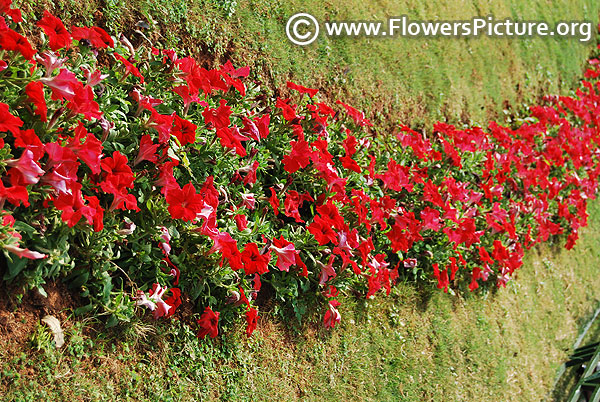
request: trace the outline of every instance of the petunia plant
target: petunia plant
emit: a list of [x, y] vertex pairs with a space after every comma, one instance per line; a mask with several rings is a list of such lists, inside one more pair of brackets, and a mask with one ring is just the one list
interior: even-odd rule
[[288, 82], [289, 98], [270, 98], [265, 90], [249, 79], [250, 70], [227, 64], [208, 70], [192, 58], [174, 51], [114, 37], [98, 27], [67, 27], [47, 10], [32, 29], [46, 39], [35, 48], [23, 34], [21, 14], [6, 1], [0, 3], [0, 152], [1, 245], [6, 260], [3, 278], [42, 291], [46, 280], [62, 278], [87, 301], [76, 312], [106, 314], [108, 326], [131, 318], [138, 310], [149, 310], [157, 320], [180, 314], [183, 302], [194, 305], [199, 338], [213, 337], [238, 318], [246, 319], [248, 337], [256, 328], [261, 301], [271, 297], [300, 320], [312, 304], [322, 306], [325, 326], [332, 328], [341, 321], [339, 293], [358, 293], [370, 298], [389, 291], [398, 278], [411, 278], [430, 283], [445, 291], [472, 291], [484, 286], [504, 286], [522, 264], [523, 251], [560, 234], [566, 236], [566, 248], [572, 248], [587, 219], [586, 204], [597, 195], [599, 166], [598, 90], [599, 62], [593, 58], [581, 87], [573, 97], [548, 98], [544, 104], [531, 108], [529, 117], [513, 127], [491, 122], [488, 127], [459, 127], [439, 122], [428, 136], [402, 124], [393, 132], [382, 132], [361, 112], [340, 99], [333, 105], [319, 100], [319, 90]]

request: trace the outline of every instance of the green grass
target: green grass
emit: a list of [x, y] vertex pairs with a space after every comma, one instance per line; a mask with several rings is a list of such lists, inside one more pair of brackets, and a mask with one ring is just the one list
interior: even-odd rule
[[427, 126], [436, 120], [483, 124], [545, 94], [563, 92], [575, 86], [592, 45], [575, 40], [554, 38], [508, 39], [482, 37], [471, 39], [439, 38], [408, 38], [380, 39], [358, 38], [330, 39], [323, 36], [309, 47], [297, 47], [287, 40], [284, 29], [287, 18], [300, 11], [311, 13], [319, 20], [384, 20], [389, 16], [406, 15], [412, 19], [464, 20], [475, 16], [492, 14], [498, 19], [543, 20], [552, 25], [558, 21], [588, 19], [597, 24], [599, 5], [595, 0], [560, 1], [551, 3], [545, 0], [470, 0], [425, 2], [417, 0], [400, 0], [326, 2], [313, 0], [167, 0], [92, 0], [84, 2], [80, 0], [20, 0], [28, 15], [39, 15], [46, 7], [73, 24], [96, 22], [114, 32], [125, 32], [134, 41], [142, 39], [132, 31], [137, 20], [147, 21], [155, 27], [148, 35], [151, 39], [169, 46], [187, 49], [211, 66], [231, 58], [238, 65], [249, 65], [257, 78], [272, 88], [284, 88], [286, 80], [292, 79], [302, 84], [319, 88], [331, 99], [342, 98], [390, 122], [400, 121], [418, 127]]

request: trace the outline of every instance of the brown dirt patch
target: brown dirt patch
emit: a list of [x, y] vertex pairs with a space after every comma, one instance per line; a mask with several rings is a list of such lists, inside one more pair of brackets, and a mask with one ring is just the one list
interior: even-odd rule
[[[72, 294], [62, 282], [52, 282], [43, 286], [49, 297], [45, 297], [36, 290], [23, 293], [20, 289], [10, 286], [5, 283], [0, 283], [0, 293], [6, 296], [0, 298], [0, 348], [20, 347], [28, 341], [36, 326], [45, 315], [53, 315], [60, 321], [63, 328], [69, 327], [68, 319], [71, 310], [78, 305], [76, 296]], [[22, 298], [19, 302], [18, 294], [23, 294]]]

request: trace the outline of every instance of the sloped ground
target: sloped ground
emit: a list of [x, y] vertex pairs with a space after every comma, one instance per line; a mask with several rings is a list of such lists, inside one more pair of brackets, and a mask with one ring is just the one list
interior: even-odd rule
[[[408, 283], [394, 288], [392, 297], [372, 300], [344, 300], [341, 327], [331, 331], [323, 330], [319, 322], [307, 323], [296, 332], [265, 313], [252, 337], [248, 340], [240, 327], [219, 340], [199, 342], [187, 326], [175, 324], [171, 329], [146, 318], [109, 332], [93, 321], [75, 320], [51, 301], [40, 305], [28, 296], [24, 299], [25, 307], [17, 310], [5, 304], [1, 308], [0, 388], [6, 400], [127, 400], [315, 400], [358, 400], [540, 401], [550, 393], [558, 367], [567, 356], [580, 326], [599, 300], [597, 290], [600, 285], [597, 268], [600, 263], [600, 206], [595, 202], [590, 205], [590, 224], [574, 250], [567, 252], [558, 245], [532, 251], [515, 281], [508, 288], [494, 294], [451, 296], [439, 292], [421, 293]], [[60, 350], [55, 350], [49, 332], [39, 324], [39, 318], [50, 311], [62, 319], [67, 344]], [[70, 299], [62, 299], [63, 308], [70, 307]]]
[[[34, 21], [47, 8], [66, 22], [96, 24], [112, 32], [124, 32], [133, 42], [145, 40], [134, 30], [142, 30], [150, 40], [189, 51], [207, 66], [216, 66], [231, 58], [237, 66], [248, 65], [257, 78], [271, 88], [284, 88], [286, 80], [292, 79], [306, 86], [318, 88], [332, 100], [341, 98], [383, 120], [393, 123], [399, 120], [414, 127], [427, 127], [437, 120], [485, 125], [490, 118], [497, 119], [515, 113], [525, 101], [531, 103], [545, 94], [555, 94], [575, 87], [592, 44], [572, 39], [530, 38], [517, 40], [482, 37], [473, 39], [396, 38], [392, 39], [345, 38], [339, 39], [322, 38], [309, 47], [297, 47], [287, 40], [284, 29], [287, 18], [298, 12], [310, 12], [319, 20], [384, 20], [391, 16], [407, 15], [411, 19], [465, 20], [475, 16], [492, 14], [498, 19], [542, 20], [550, 23], [590, 19], [596, 27], [599, 5], [594, 0], [585, 0], [553, 2], [551, 7], [544, 0], [458, 1], [442, 0], [431, 2], [412, 0], [374, 2], [351, 0], [342, 2], [261, 0], [124, 0], [89, 0], [21, 0], [16, 2]], [[149, 29], [135, 27], [140, 20], [150, 25]]]
[[[0, 392], [8, 400], [198, 400], [215, 399], [238, 400], [491, 400], [538, 401], [550, 391], [556, 369], [567, 354], [581, 321], [597, 303], [600, 219], [600, 208], [596, 202], [590, 205], [590, 224], [574, 251], [564, 253], [560, 245], [531, 252], [526, 265], [507, 290], [481, 296], [461, 295], [454, 297], [440, 293], [426, 294], [409, 284], [397, 286], [391, 299], [345, 300], [341, 327], [331, 332], [323, 330], [318, 322], [307, 323], [296, 331], [265, 313], [253, 338], [246, 340], [240, 329], [217, 341], [199, 342], [186, 326], [179, 326], [174, 332], [149, 320], [142, 319], [128, 326], [107, 331], [92, 320], [80, 321], [72, 318], [67, 310], [74, 305], [71, 297], [59, 283], [50, 287], [48, 301], [33, 295], [25, 296], [20, 307], [10, 289], [2, 289], [0, 293], [7, 295], [0, 304]], [[48, 331], [39, 324], [39, 319], [49, 312], [63, 321], [67, 343], [59, 352], [54, 349]], [[580, 76], [579, 66], [587, 54], [571, 58], [573, 72], [565, 82]], [[435, 117], [441, 102], [420, 109], [420, 116]], [[250, 61], [252, 51], [230, 46], [234, 56]], [[521, 99], [513, 86], [507, 84], [508, 98]], [[131, 21], [138, 17], [121, 12], [121, 17], [112, 21]], [[369, 91], [357, 83], [349, 89], [342, 84], [346, 91]], [[431, 80], [432, 92], [447, 84], [442, 78], [438, 84]], [[542, 93], [547, 87], [532, 84], [532, 93]], [[126, 4], [124, 10], [145, 10], [142, 3], [139, 8]], [[498, 71], [498, 80], [507, 79], [507, 71]], [[299, 82], [310, 84], [312, 78], [302, 81], [302, 70], [298, 70]], [[324, 60], [309, 55], [305, 57], [310, 63]], [[530, 57], [544, 64], [539, 52]], [[360, 65], [367, 69], [376, 65], [368, 61]], [[548, 72], [558, 65], [548, 62]], [[517, 73], [509, 79], [519, 80]], [[385, 87], [380, 97], [385, 100]]]

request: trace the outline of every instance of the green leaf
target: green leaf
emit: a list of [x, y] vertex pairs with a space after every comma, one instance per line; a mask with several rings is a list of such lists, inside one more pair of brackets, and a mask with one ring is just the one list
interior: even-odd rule
[[102, 302], [107, 304], [110, 299], [110, 294], [113, 287], [112, 281], [110, 276], [106, 273], [106, 277], [103, 281]]
[[47, 298], [48, 296], [47, 292], [45, 290], [42, 286], [38, 286], [37, 289], [38, 292], [43, 296]]
[[69, 276], [74, 279], [70, 282], [69, 287], [74, 288], [80, 287], [86, 283], [87, 283], [90, 274], [89, 271], [80, 269], [80, 270], [75, 271], [73, 275]]
[[111, 314], [105, 325], [106, 328], [110, 328], [113, 327], [118, 324], [119, 320], [115, 314]]
[[74, 314], [77, 316], [78, 316], [89, 313], [93, 308], [93, 306], [90, 302], [90, 304], [80, 307], [74, 310]]
[[18, 232], [25, 232], [29, 234], [32, 234], [37, 231], [31, 226], [21, 221], [15, 221], [13, 228]]
[[8, 281], [14, 279], [26, 266], [28, 260], [24, 258], [20, 258], [16, 257], [13, 260], [11, 257], [7, 256], [6, 260], [8, 269], [3, 278], [4, 280]]

